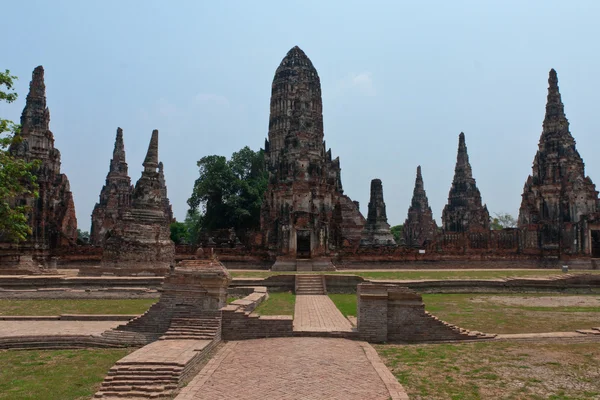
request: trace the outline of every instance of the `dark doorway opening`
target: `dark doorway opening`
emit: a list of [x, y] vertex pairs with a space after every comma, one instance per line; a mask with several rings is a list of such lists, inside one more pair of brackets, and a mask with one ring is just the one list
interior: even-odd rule
[[296, 232], [297, 240], [296, 246], [297, 252], [297, 258], [310, 258], [311, 244], [310, 235], [310, 231], [306, 230], [302, 230]]
[[595, 258], [600, 258], [600, 230], [592, 230], [591, 233], [591, 243], [592, 257]]

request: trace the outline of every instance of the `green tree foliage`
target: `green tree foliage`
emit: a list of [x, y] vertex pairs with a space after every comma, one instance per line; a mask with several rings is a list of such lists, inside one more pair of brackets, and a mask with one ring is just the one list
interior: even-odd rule
[[78, 242], [88, 244], [90, 241], [90, 235], [88, 231], [82, 231], [82, 230], [78, 228], [77, 231], [77, 240]]
[[[28, 205], [13, 201], [19, 196], [38, 197], [36, 179], [32, 171], [39, 165], [38, 161], [30, 162], [12, 156], [9, 151], [10, 144], [15, 144], [22, 140], [19, 134], [20, 126], [7, 119], [0, 118], [0, 238], [16, 242], [24, 241], [31, 232], [27, 218]], [[0, 101], [12, 102], [17, 99], [17, 95], [14, 91], [13, 84], [16, 77], [11, 75], [9, 69], [4, 72], [0, 72]]]
[[398, 225], [390, 227], [390, 230], [393, 236], [396, 243], [400, 243], [402, 235], [403, 229], [403, 225]]
[[184, 244], [188, 243], [188, 234], [186, 224], [183, 222], [176, 222], [171, 223], [170, 228], [170, 237], [172, 241], [176, 244]]
[[[260, 224], [260, 210], [264, 193], [267, 186], [267, 174], [264, 167], [264, 155], [262, 149], [257, 152], [245, 147], [239, 151], [234, 153], [228, 161], [225, 156], [212, 155], [203, 157], [197, 164], [199, 168], [199, 177], [195, 182], [192, 194], [188, 200], [189, 210], [187, 215], [197, 219], [197, 224], [204, 230], [208, 231], [232, 228], [240, 230], [258, 229]], [[201, 218], [197, 218], [199, 213], [201, 214]]]
[[499, 230], [507, 228], [517, 228], [517, 222], [515, 218], [511, 215], [507, 213], [494, 213], [496, 217], [490, 217], [490, 228], [493, 230]]

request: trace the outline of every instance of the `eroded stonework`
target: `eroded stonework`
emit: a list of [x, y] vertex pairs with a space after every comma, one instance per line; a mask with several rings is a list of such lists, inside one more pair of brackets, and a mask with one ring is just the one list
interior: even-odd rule
[[465, 139], [465, 135], [461, 132], [459, 136], [459, 144], [454, 177], [448, 198], [448, 203], [444, 208], [442, 216], [443, 229], [447, 232], [481, 232], [489, 230], [489, 214], [486, 206], [482, 204], [481, 195], [472, 174], [472, 169], [469, 161]]
[[418, 166], [412, 200], [408, 211], [408, 215], [403, 227], [403, 237], [406, 246], [422, 247], [425, 243], [433, 241], [437, 232], [437, 225], [433, 217], [432, 210], [428, 203], [428, 199], [425, 192], [421, 170], [421, 166]]
[[25, 203], [31, 207], [29, 215], [29, 222], [32, 232], [25, 243], [20, 244], [21, 248], [31, 247], [37, 250], [49, 250], [62, 246], [76, 244], [77, 236], [77, 223], [73, 198], [68, 178], [65, 174], [61, 173], [61, 155], [59, 150], [54, 147], [54, 137], [49, 127], [50, 113], [47, 107], [44, 78], [44, 70], [42, 66], [38, 66], [33, 72], [30, 88], [21, 118], [21, 142], [10, 147], [9, 151], [14, 156], [23, 158], [28, 161], [40, 160], [41, 164], [35, 172], [39, 189], [39, 195], [38, 199], [28, 197], [14, 200], [19, 203]]
[[133, 189], [130, 178], [128, 174], [128, 170], [123, 139], [123, 130], [118, 127], [116, 136], [113, 154], [110, 164], [109, 171], [106, 178], [106, 182], [101, 191], [99, 201], [95, 206], [92, 215], [92, 221], [90, 237], [91, 243], [95, 245], [103, 245], [105, 236], [107, 232], [114, 228], [117, 222], [124, 212], [130, 208]]
[[370, 201], [368, 207], [368, 214], [366, 224], [363, 231], [361, 242], [361, 246], [396, 246], [396, 243], [390, 230], [390, 226], [387, 221], [386, 207], [383, 196], [382, 180], [378, 179], [371, 180]]
[[135, 186], [130, 209], [125, 210], [115, 226], [107, 235], [102, 257], [101, 269], [105, 272], [112, 272], [116, 274], [147, 274], [164, 275], [174, 263], [175, 246], [170, 237], [170, 222], [165, 214], [165, 205], [163, 195], [165, 189], [164, 180], [162, 182], [158, 170], [158, 131], [154, 129], [146, 157], [143, 163], [144, 169], [140, 178]]
[[269, 176], [269, 182], [261, 210], [261, 226], [268, 249], [277, 256], [284, 256], [304, 258], [328, 256], [342, 245], [358, 245], [365, 222], [356, 205], [343, 193], [339, 158], [332, 159], [331, 150], [327, 150], [324, 140], [321, 89], [319, 77], [310, 60], [300, 48], [294, 47], [287, 54], [276, 71], [272, 86], [268, 139], [265, 143], [265, 161]]
[[541, 246], [558, 245], [561, 239], [570, 238], [565, 244], [569, 247], [575, 238], [571, 237], [574, 226], [589, 215], [598, 212], [598, 192], [590, 177], [585, 175], [584, 163], [575, 146], [575, 141], [570, 132], [559, 90], [556, 70], [552, 69], [549, 74], [549, 83], [545, 116], [537, 153], [533, 162], [532, 174], [528, 177], [524, 187], [518, 222], [520, 228], [539, 230]]

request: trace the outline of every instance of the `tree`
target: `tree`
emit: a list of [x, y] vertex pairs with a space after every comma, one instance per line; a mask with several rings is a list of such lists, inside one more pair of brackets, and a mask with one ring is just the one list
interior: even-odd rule
[[88, 231], [82, 231], [82, 230], [78, 228], [77, 231], [77, 240], [78, 242], [88, 244], [90, 241], [90, 235]]
[[[256, 152], [246, 146], [238, 152], [233, 153], [229, 161], [223, 156], [214, 155], [206, 156], [198, 161], [199, 177], [195, 182], [192, 194], [188, 201], [189, 208], [188, 215], [196, 219], [201, 229], [208, 231], [232, 228], [239, 230], [258, 229], [260, 224], [260, 210], [263, 198], [267, 185], [267, 174], [264, 167], [264, 155], [262, 149]], [[196, 217], [200, 214], [201, 218]]]
[[494, 218], [490, 217], [490, 226], [492, 230], [499, 230], [507, 228], [517, 228], [517, 222], [513, 216], [507, 213], [496, 213]]
[[[31, 232], [27, 214], [30, 208], [25, 201], [16, 200], [29, 197], [34, 198], [38, 197], [36, 178], [32, 171], [39, 165], [39, 161], [28, 161], [11, 155], [9, 146], [18, 144], [22, 139], [19, 134], [20, 126], [9, 120], [0, 118], [0, 237], [4, 240], [17, 242], [24, 241]], [[11, 75], [9, 69], [4, 72], [0, 72], [0, 101], [11, 103], [18, 99], [13, 87], [13, 83], [17, 78]]]
[[398, 225], [390, 227], [390, 230], [393, 236], [395, 241], [399, 244], [401, 242], [403, 230], [403, 225]]
[[170, 237], [172, 241], [176, 244], [188, 244], [188, 233], [187, 228], [185, 223], [176, 221], [170, 224]]

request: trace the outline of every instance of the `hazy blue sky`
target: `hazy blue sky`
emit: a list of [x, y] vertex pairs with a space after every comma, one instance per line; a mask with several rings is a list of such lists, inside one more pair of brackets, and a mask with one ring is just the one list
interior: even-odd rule
[[169, 195], [177, 219], [183, 219], [197, 170], [196, 161], [209, 154], [228, 155], [246, 145], [258, 150], [267, 135], [271, 84], [277, 66], [290, 48], [297, 44], [309, 55], [322, 80], [325, 138], [334, 156], [340, 156], [345, 193], [359, 202], [365, 216], [371, 178], [382, 178], [389, 222], [393, 225], [404, 222], [413, 190], [416, 166], [422, 164], [425, 187], [435, 217], [439, 222], [452, 180], [459, 133], [464, 130], [474, 176], [490, 211], [517, 214], [523, 185], [530, 171], [540, 135], [550, 67], [557, 70], [566, 113], [589, 175], [600, 184], [599, 132], [598, 123], [600, 5], [598, 1], [350, 1], [36, 1], [22, 0], [3, 3], [2, 71], [7, 68], [20, 78], [16, 88], [21, 97], [13, 106], [0, 105], [0, 115], [19, 120], [34, 66], [44, 65], [52, 130], [62, 157], [62, 170], [70, 179], [80, 228], [89, 229], [90, 215], [107, 174], [117, 127], [122, 126], [132, 182], [138, 179], [152, 129], [160, 129], [160, 158], [164, 163]]

